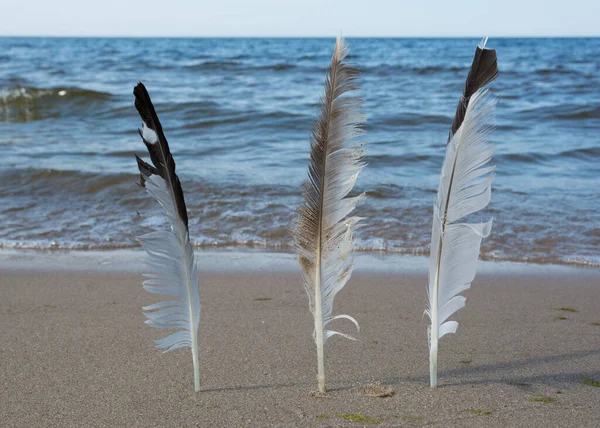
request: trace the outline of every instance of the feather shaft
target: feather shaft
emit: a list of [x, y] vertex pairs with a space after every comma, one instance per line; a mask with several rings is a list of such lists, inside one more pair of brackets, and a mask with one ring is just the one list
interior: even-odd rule
[[[316, 298], [315, 301], [314, 329], [315, 333], [315, 339], [317, 351], [317, 378], [318, 390], [321, 394], [326, 392], [324, 363], [324, 342], [323, 332], [324, 328], [323, 323], [323, 317], [322, 302], [320, 298]], [[315, 296], [321, 296], [321, 266], [320, 262], [321, 250], [321, 245], [319, 245], [316, 270], [315, 287]]]

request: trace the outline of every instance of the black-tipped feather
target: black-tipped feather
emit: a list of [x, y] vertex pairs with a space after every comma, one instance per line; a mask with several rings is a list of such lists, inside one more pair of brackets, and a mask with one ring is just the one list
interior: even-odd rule
[[194, 370], [194, 384], [196, 392], [200, 390], [198, 347], [197, 335], [201, 308], [198, 283], [199, 277], [189, 236], [187, 212], [181, 185], [175, 171], [175, 164], [158, 118], [148, 93], [143, 84], [139, 83], [134, 89], [135, 105], [143, 121], [140, 135], [149, 152], [152, 164], [147, 162], [136, 156], [137, 165], [140, 172], [140, 186], [162, 206], [164, 215], [169, 225], [168, 230], [164, 228], [136, 237], [148, 254], [147, 266], [150, 271], [146, 276], [144, 287], [148, 292], [165, 296], [173, 296], [175, 300], [163, 301], [144, 307], [144, 315], [148, 318], [146, 324], [156, 328], [178, 329], [176, 332], [155, 341], [157, 347], [168, 351], [185, 347], [191, 347]]
[[154, 167], [140, 159], [136, 156], [138, 163], [139, 170], [142, 175], [140, 184], [144, 185], [146, 178], [152, 174], [159, 174], [172, 188], [177, 208], [178, 214], [187, 228], [188, 226], [188, 217], [182, 189], [179, 179], [175, 171], [176, 167], [160, 122], [145, 86], [141, 82], [136, 85], [133, 92], [135, 97], [135, 106], [142, 120], [146, 125], [150, 129], [156, 133], [158, 140], [158, 144], [153, 144], [145, 139], [142, 130], [139, 131], [142, 138], [147, 148]]
[[448, 139], [448, 142], [460, 127], [464, 120], [465, 115], [471, 96], [480, 89], [495, 79], [498, 75], [499, 71], [497, 65], [496, 49], [485, 48], [486, 38], [477, 47], [472, 64], [467, 77], [463, 94], [458, 103], [452, 125], [452, 129]]
[[494, 120], [495, 98], [483, 87], [498, 75], [496, 52], [485, 48], [486, 38], [477, 48], [475, 55], [460, 102], [447, 146], [434, 210], [429, 268], [428, 305], [425, 312], [430, 318], [431, 324], [428, 328], [430, 359], [430, 387], [437, 387], [437, 380], [439, 339], [447, 334], [456, 332], [459, 323], [448, 319], [465, 305], [466, 297], [460, 294], [469, 289], [475, 277], [481, 242], [491, 231], [492, 222], [467, 224], [461, 221], [487, 207], [491, 197], [491, 184], [495, 167], [489, 165], [494, 151], [490, 141]]

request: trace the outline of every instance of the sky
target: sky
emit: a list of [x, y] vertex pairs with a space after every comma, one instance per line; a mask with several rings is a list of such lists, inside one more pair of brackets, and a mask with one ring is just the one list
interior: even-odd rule
[[332, 37], [341, 32], [347, 37], [435, 37], [458, 36], [478, 37], [485, 35], [493, 37], [510, 36], [600, 36], [600, 0], [451, 0], [445, 1], [409, 0], [156, 0], [2, 0], [0, 35], [9, 36], [97, 36], [216, 37]]

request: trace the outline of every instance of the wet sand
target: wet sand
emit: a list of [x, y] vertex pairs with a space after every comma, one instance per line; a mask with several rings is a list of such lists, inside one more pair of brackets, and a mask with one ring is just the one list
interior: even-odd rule
[[[142, 289], [140, 272], [128, 272], [129, 262], [117, 266], [94, 256], [96, 266], [87, 266], [66, 254], [40, 266], [21, 256], [0, 256], [0, 419], [2, 426], [145, 426], [256, 427], [357, 426], [469, 426], [594, 427], [600, 419], [600, 388], [585, 383], [585, 378], [600, 381], [600, 324], [600, 274], [599, 270], [485, 263], [467, 295], [467, 306], [454, 317], [460, 324], [457, 334], [446, 336], [440, 341], [438, 390], [428, 388], [427, 319], [421, 318], [426, 299], [424, 259], [405, 269], [402, 257], [359, 258], [359, 268], [346, 288], [336, 297], [334, 312], [351, 314], [362, 324], [357, 343], [333, 336], [326, 344], [326, 375], [329, 392], [326, 397], [310, 395], [316, 388], [316, 350], [311, 338], [312, 320], [292, 255], [260, 255], [261, 263], [229, 263], [230, 254], [222, 253], [210, 267], [202, 260], [202, 310], [200, 332], [201, 393], [194, 393], [191, 354], [186, 348], [163, 355], [151, 342], [167, 332], [145, 326], [141, 306], [157, 300]], [[376, 381], [394, 389], [394, 396], [381, 398], [366, 396], [360, 388]], [[339, 319], [334, 326], [345, 332], [354, 333], [351, 323]], [[571, 307], [575, 312], [554, 309]]]

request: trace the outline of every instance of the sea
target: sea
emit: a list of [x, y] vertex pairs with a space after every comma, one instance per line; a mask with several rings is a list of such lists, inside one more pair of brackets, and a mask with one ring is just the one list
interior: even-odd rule
[[[139, 186], [135, 155], [147, 156], [137, 130], [141, 123], [133, 104], [132, 88], [139, 80], [148, 87], [171, 147], [187, 201], [193, 245], [203, 249], [259, 249], [277, 252], [294, 251], [290, 233], [308, 165], [310, 135], [317, 113], [335, 38], [30, 38], [0, 37], [0, 248], [15, 250], [101, 250], [139, 248], [134, 236], [162, 224], [156, 203]], [[491, 38], [487, 45], [497, 50], [500, 74], [490, 87], [499, 97], [494, 137], [496, 170], [491, 203], [480, 216], [494, 219], [492, 233], [482, 244], [481, 259], [600, 267], [600, 38]], [[478, 39], [349, 38], [350, 59], [361, 71], [359, 96], [365, 100], [367, 163], [356, 184], [355, 191], [368, 193], [355, 212], [366, 220], [356, 234], [356, 251], [428, 255], [432, 214], [447, 137]]]

